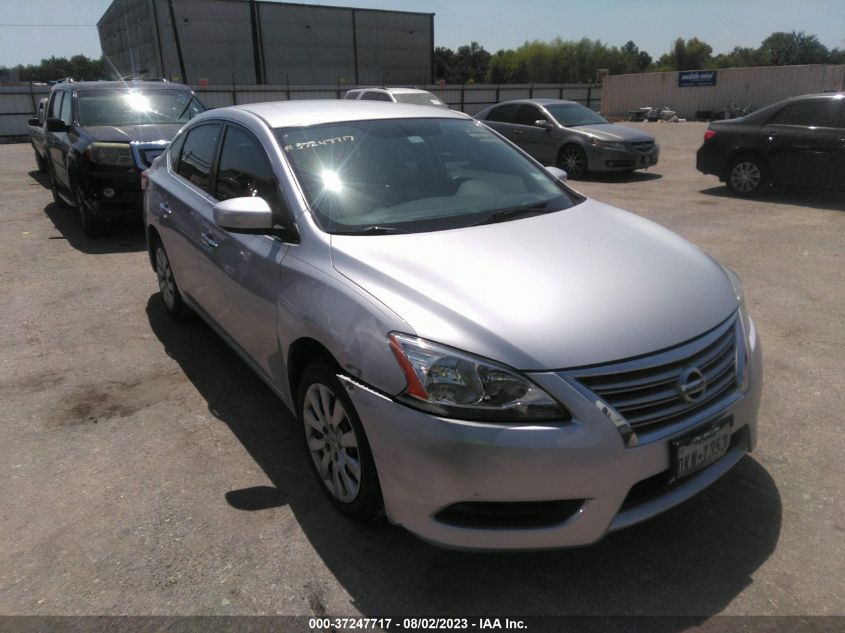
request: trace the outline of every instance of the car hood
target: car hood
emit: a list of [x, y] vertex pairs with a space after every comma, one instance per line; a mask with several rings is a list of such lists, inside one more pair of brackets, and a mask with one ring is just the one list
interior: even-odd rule
[[113, 126], [94, 126], [84, 128], [96, 141], [109, 142], [139, 142], [170, 141], [184, 124], [177, 123], [175, 124], [156, 124]]
[[522, 370], [564, 369], [643, 355], [687, 341], [716, 326], [737, 309], [737, 299], [727, 275], [715, 261], [694, 246], [658, 224], [590, 199], [568, 210], [496, 224], [423, 234], [359, 236], [332, 236], [332, 259], [335, 269], [394, 311], [416, 335], [494, 359]]
[[601, 140], [629, 142], [654, 141], [654, 136], [646, 132], [633, 128], [621, 125], [613, 124], [598, 124], [594, 125], [584, 125], [571, 128], [588, 134]]

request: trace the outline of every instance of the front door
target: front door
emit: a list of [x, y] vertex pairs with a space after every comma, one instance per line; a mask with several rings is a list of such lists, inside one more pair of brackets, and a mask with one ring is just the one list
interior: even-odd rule
[[[205, 245], [201, 252], [200, 263], [205, 284], [206, 309], [211, 317], [255, 363], [268, 377], [274, 375], [274, 361], [278, 351], [276, 321], [281, 263], [291, 246], [275, 236], [232, 233], [215, 225], [212, 215], [205, 218], [203, 237]], [[282, 197], [267, 154], [260, 142], [249, 131], [230, 123], [226, 128], [218, 160], [213, 196], [216, 201], [242, 197], [260, 197], [266, 200], [277, 215], [283, 208]]]

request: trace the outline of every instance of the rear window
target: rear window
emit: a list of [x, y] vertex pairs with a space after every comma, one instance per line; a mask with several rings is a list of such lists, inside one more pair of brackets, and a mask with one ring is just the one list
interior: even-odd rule
[[432, 105], [440, 107], [446, 107], [446, 104], [441, 100], [431, 93], [427, 92], [422, 92], [418, 93], [395, 93], [393, 95], [397, 102], [421, 105]]

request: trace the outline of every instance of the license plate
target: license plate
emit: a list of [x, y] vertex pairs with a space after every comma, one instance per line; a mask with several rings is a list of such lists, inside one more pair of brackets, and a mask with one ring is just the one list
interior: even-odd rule
[[687, 476], [717, 461], [726, 454], [730, 445], [731, 427], [731, 420], [727, 419], [716, 423], [706, 429], [697, 431], [693, 434], [672, 442], [673, 466], [675, 478], [679, 479]]

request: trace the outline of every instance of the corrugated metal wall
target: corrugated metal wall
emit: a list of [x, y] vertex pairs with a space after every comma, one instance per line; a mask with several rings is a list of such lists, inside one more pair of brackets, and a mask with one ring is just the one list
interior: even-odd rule
[[358, 84], [393, 84], [397, 83], [426, 84], [432, 82], [433, 22], [431, 15], [355, 9], [354, 13], [357, 44]]
[[715, 86], [678, 87], [678, 72], [651, 73], [631, 75], [611, 75], [604, 78], [602, 101], [602, 113], [608, 116], [625, 116], [630, 111], [646, 106], [667, 106], [678, 113], [680, 117], [692, 118], [698, 110], [724, 110], [732, 102], [758, 109], [788, 97], [811, 93], [841, 91], [845, 86], [845, 65], [809, 65], [795, 66], [719, 69]]
[[115, 75], [141, 74], [194, 83], [204, 80], [211, 84], [237, 83], [288, 84], [397, 84], [424, 84], [432, 81], [433, 14], [237, 0], [114, 0], [97, 24], [104, 53], [116, 69]]
[[173, 11], [187, 79], [193, 83], [203, 80], [213, 83], [230, 83], [249, 84], [256, 83], [255, 62], [253, 54], [253, 46], [250, 4], [239, 0], [181, 0], [173, 3]]
[[98, 24], [98, 30], [102, 50], [108, 64], [121, 75], [137, 73], [153, 76], [159, 73], [156, 38], [150, 0], [115, 0], [103, 15]]
[[313, 6], [290, 6], [263, 2], [258, 4], [261, 43], [263, 52], [263, 68], [265, 72], [265, 84], [287, 84], [336, 83], [339, 78], [350, 83], [355, 83], [354, 42], [351, 11]]

